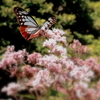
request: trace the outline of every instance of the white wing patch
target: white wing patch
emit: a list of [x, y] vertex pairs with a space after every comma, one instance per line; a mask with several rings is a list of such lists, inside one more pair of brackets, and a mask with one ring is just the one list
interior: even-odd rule
[[35, 20], [32, 20], [34, 19], [29, 16], [27, 16], [27, 20], [28, 18], [29, 20], [30, 21], [37, 26], [38, 26], [38, 25]]
[[33, 23], [29, 21], [25, 21], [24, 24], [24, 26], [28, 26], [37, 27], [39, 27], [33, 24]]
[[29, 33], [29, 34], [33, 34], [39, 30], [40, 28], [39, 26], [38, 28], [36, 27], [37, 28], [29, 27], [28, 28], [27, 27], [25, 31]]
[[44, 30], [48, 29], [48, 25], [51, 24], [47, 21], [42, 25], [41, 29]]
[[41, 29], [45, 31], [46, 30], [52, 26], [56, 21], [56, 18], [55, 17], [51, 17], [42, 25]]

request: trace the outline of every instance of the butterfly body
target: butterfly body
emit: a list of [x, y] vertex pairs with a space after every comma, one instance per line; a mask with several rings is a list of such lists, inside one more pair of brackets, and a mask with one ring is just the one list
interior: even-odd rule
[[30, 16], [28, 12], [27, 13], [24, 9], [17, 7], [14, 8], [14, 13], [16, 14], [17, 20], [20, 26], [20, 32], [23, 37], [27, 40], [29, 40], [39, 35], [41, 32], [46, 30], [53, 25], [56, 21], [55, 17], [51, 17], [41, 26], [39, 26], [35, 20]]

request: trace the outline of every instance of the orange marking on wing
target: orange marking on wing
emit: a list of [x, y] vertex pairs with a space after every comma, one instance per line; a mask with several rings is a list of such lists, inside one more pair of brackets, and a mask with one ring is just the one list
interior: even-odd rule
[[30, 34], [25, 31], [27, 27], [28, 26], [20, 26], [20, 32], [23, 37], [24, 37], [27, 41], [30, 36]]
[[30, 37], [26, 40], [29, 40], [33, 38], [38, 36], [42, 31], [43, 30], [40, 30], [35, 33], [36, 34], [30, 35]]

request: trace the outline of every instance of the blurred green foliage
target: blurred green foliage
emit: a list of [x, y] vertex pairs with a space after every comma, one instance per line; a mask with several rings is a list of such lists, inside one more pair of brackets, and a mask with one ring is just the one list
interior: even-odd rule
[[87, 45], [92, 48], [92, 52], [91, 54], [95, 56], [99, 56], [100, 54], [99, 50], [100, 46], [99, 43], [100, 45], [100, 1], [98, 0], [56, 0], [1, 0], [0, 5], [0, 31], [1, 29], [0, 38], [0, 54], [2, 54], [4, 52], [7, 45], [15, 45], [16, 49], [15, 47], [16, 50], [26, 48], [27, 50], [27, 51], [31, 52], [35, 51], [40, 52], [45, 55], [46, 49], [47, 48], [43, 48], [42, 45], [43, 38], [39, 39], [34, 39], [30, 42], [26, 41], [21, 35], [19, 31], [19, 26], [14, 13], [13, 10], [13, 8], [17, 6], [20, 7], [21, 7], [27, 11], [35, 18], [39, 25], [42, 25], [48, 18], [52, 16], [56, 16], [57, 20], [56, 24], [51, 27], [59, 28], [65, 31], [65, 36], [67, 36], [67, 41], [70, 42], [74, 39], [72, 38], [78, 39], [83, 43], [81, 44]]

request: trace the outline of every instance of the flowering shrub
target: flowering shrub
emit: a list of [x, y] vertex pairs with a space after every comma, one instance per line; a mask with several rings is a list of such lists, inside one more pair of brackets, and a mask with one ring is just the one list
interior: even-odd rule
[[[69, 100], [99, 100], [100, 96], [100, 81], [96, 78], [100, 77], [100, 65], [98, 64], [98, 60], [91, 57], [92, 58], [87, 58], [83, 59], [82, 57], [88, 53], [89, 49], [85, 46], [82, 45], [78, 40], [74, 40], [73, 43], [72, 43], [68, 45], [66, 41], [66, 38], [63, 31], [59, 29], [51, 29], [53, 30], [48, 30], [41, 35], [47, 39], [43, 42], [43, 46], [48, 48], [48, 54], [42, 55], [40, 53], [34, 52], [30, 55], [25, 49], [23, 50], [15, 51], [14, 48], [16, 47], [12, 46], [8, 46], [6, 51], [3, 56], [2, 60], [0, 62], [0, 68], [10, 72], [11, 76], [11, 77], [15, 77], [17, 78], [17, 82], [13, 82], [8, 84], [7, 86], [3, 87], [1, 91], [8, 93], [6, 94], [14, 97], [17, 98], [18, 93], [23, 90], [28, 90], [30, 94], [34, 95], [34, 91], [38, 100], [41, 100], [42, 97], [47, 94], [52, 89], [61, 92], [66, 95], [66, 99]], [[68, 47], [70, 51], [68, 53], [67, 49]], [[95, 83], [94, 79], [95, 80], [97, 81]]]

